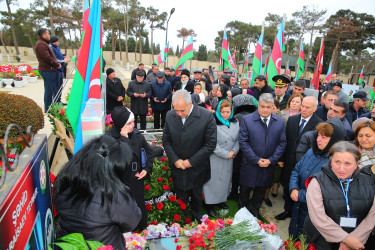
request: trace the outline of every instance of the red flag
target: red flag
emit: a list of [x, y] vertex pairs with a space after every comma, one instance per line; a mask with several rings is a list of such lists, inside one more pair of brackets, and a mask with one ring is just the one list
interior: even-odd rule
[[324, 39], [322, 39], [319, 53], [318, 54], [316, 61], [317, 65], [315, 70], [314, 75], [311, 82], [317, 91], [319, 88], [320, 75], [322, 71], [323, 64], [324, 48]]

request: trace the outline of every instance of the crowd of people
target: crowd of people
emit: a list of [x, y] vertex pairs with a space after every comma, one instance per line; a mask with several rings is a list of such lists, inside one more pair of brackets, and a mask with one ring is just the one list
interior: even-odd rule
[[[132, 73], [132, 79], [126, 91], [112, 68], [107, 68], [107, 113], [112, 115], [114, 126], [101, 138], [84, 147], [64, 168], [57, 178], [55, 197], [56, 202], [67, 200], [72, 204], [77, 201], [76, 209], [61, 204], [55, 206], [60, 216], [60, 232], [72, 231], [72, 225], [81, 221], [78, 211], [84, 207], [87, 211], [99, 204], [108, 211], [106, 218], [113, 218], [112, 206], [126, 201], [128, 207], [138, 205], [139, 209], [134, 209], [132, 220], [126, 223], [119, 221], [117, 231], [143, 229], [147, 224], [147, 214], [145, 210], [143, 180], [152, 170], [152, 160], [160, 149], [147, 144], [142, 134], [136, 128], [139, 117], [141, 131], [146, 129], [146, 116], [150, 102], [154, 118], [154, 128], [163, 130], [163, 147], [171, 165], [171, 171], [177, 197], [190, 206], [184, 213], [191, 211], [193, 219], [200, 220], [204, 206], [209, 216], [216, 217], [216, 208], [228, 209], [227, 200], [232, 199], [238, 202], [238, 208], [247, 207], [255, 217], [260, 218], [259, 210], [263, 202], [268, 206], [273, 206], [268, 193], [277, 197], [280, 184], [283, 188], [284, 211], [276, 216], [275, 220], [284, 220], [290, 216], [289, 234], [297, 241], [302, 233], [319, 249], [361, 249], [374, 247], [375, 205], [374, 201], [375, 187], [375, 108], [370, 111], [366, 108], [367, 94], [362, 91], [355, 92], [351, 104], [342, 89], [342, 84], [332, 77], [333, 81], [327, 84], [319, 98], [304, 93], [306, 86], [305, 80], [292, 81], [288, 75], [273, 76], [274, 89], [269, 86], [266, 76], [256, 76], [252, 88], [248, 79], [244, 78], [239, 81], [231, 70], [218, 71], [216, 80], [211, 69], [197, 69], [191, 73], [186, 69], [179, 70], [177, 76], [174, 69], [166, 68], [163, 72], [155, 64], [147, 75], [141, 62]], [[68, 174], [73, 165], [88, 168], [102, 163], [104, 156], [106, 171], [115, 171], [111, 174], [102, 173], [113, 182], [87, 180], [96, 172], [90, 172], [88, 176], [77, 176], [83, 183], [77, 183], [75, 177]], [[110, 148], [120, 145], [118, 150], [130, 150], [121, 164], [113, 163], [113, 153], [105, 146], [112, 140]], [[119, 182], [124, 183], [114, 197], [105, 190], [95, 191], [91, 185], [109, 186]], [[122, 102], [126, 93], [131, 99], [131, 110], [124, 107]], [[128, 192], [134, 198], [131, 202], [127, 197]], [[79, 188], [85, 186], [81, 195]]]

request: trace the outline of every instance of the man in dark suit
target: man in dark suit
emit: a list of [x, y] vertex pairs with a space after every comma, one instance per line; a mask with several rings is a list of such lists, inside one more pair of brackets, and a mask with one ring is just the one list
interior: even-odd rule
[[[173, 94], [172, 101], [174, 109], [167, 113], [163, 134], [163, 146], [171, 164], [171, 171], [177, 197], [185, 203], [190, 205], [194, 219], [199, 221], [202, 216], [202, 198], [203, 186], [210, 178], [210, 170], [209, 157], [216, 147], [217, 137], [217, 131], [215, 119], [212, 113], [206, 109], [192, 104], [190, 93], [185, 90], [178, 90]], [[184, 210], [186, 216], [188, 213], [188, 209]]]
[[140, 71], [141, 72], [143, 72], [146, 77], [146, 71], [144, 69], [144, 65], [143, 63], [139, 63], [139, 66], [135, 69], [133, 70], [131, 76], [131, 80], [136, 80], [136, 73]]
[[110, 68], [109, 67], [106, 71], [107, 76], [106, 81], [106, 111], [107, 115], [111, 113], [113, 109], [117, 106], [123, 106], [123, 100], [125, 96], [125, 89], [120, 79], [115, 77], [115, 73], [114, 69]]
[[267, 80], [265, 76], [263, 75], [259, 75], [255, 77], [255, 82], [253, 87], [251, 87], [251, 90], [253, 91], [253, 95], [258, 101], [260, 96], [260, 95], [264, 93], [272, 93], [274, 90], [267, 84]]
[[244, 116], [240, 125], [239, 137], [238, 141], [242, 152], [242, 161], [240, 171], [240, 177], [239, 181], [241, 186], [240, 191], [240, 202], [239, 207], [247, 207], [249, 200], [251, 188], [254, 188], [252, 198], [250, 202], [250, 211], [255, 217], [259, 218], [259, 210], [262, 204], [264, 197], [267, 188], [272, 185], [272, 180], [274, 172], [274, 168], [279, 159], [283, 154], [286, 144], [284, 120], [280, 117], [272, 113], [272, 109], [274, 100], [271, 94], [265, 93], [260, 96], [258, 106], [258, 111]]
[[190, 82], [190, 71], [189, 71], [186, 69], [185, 69], [181, 71], [181, 77], [180, 75], [181, 80], [176, 82], [175, 86], [174, 87], [174, 91], [181, 90], [179, 89], [184, 89], [188, 91], [191, 94], [195, 93], [194, 92], [194, 84], [191, 80]]
[[291, 216], [291, 211], [293, 202], [290, 197], [289, 186], [290, 176], [293, 169], [296, 163], [296, 150], [299, 143], [301, 137], [304, 133], [308, 131], [315, 130], [316, 125], [323, 121], [313, 113], [317, 110], [318, 100], [313, 96], [308, 96], [303, 99], [301, 110], [301, 114], [289, 117], [286, 126], [286, 133], [287, 145], [284, 154], [284, 162], [281, 176], [281, 183], [284, 189], [284, 202], [285, 200], [284, 209], [285, 211], [275, 217], [278, 220], [283, 220]]

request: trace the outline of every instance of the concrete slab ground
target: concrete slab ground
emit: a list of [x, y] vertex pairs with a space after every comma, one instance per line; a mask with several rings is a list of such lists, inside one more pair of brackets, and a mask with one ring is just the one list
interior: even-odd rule
[[[263, 203], [260, 213], [269, 221], [277, 224], [278, 233], [283, 240], [288, 239], [288, 228], [290, 219], [279, 221], [275, 220], [275, 216], [283, 211], [283, 207], [284, 203], [282, 197], [282, 188], [279, 188], [279, 193], [277, 197], [269, 197], [273, 204], [273, 207], [268, 207]], [[23, 88], [11, 88], [13, 89], [0, 88], [0, 91], [4, 91], [13, 94], [23, 95], [32, 99], [43, 109], [44, 105], [43, 97], [44, 95], [44, 85], [42, 79], [38, 79], [36, 83], [27, 83]], [[64, 149], [59, 144], [52, 164], [51, 173], [57, 174], [61, 168], [68, 160]], [[40, 134], [46, 134], [48, 138], [48, 152], [51, 153], [56, 137], [52, 132], [52, 127], [46, 114], [45, 116], [45, 127], [38, 132]], [[130, 81], [131, 71], [137, 66], [131, 65], [130, 67], [130, 71], [127, 71], [125, 67], [118, 65], [116, 66], [110, 66], [115, 69], [116, 76], [122, 80], [123, 84], [127, 87], [128, 83]], [[69, 79], [63, 91], [62, 98], [63, 102], [66, 102], [64, 98], [70, 90], [72, 83], [72, 79]], [[146, 71], [151, 67], [146, 65], [145, 69]], [[153, 124], [148, 124], [148, 127], [153, 128]]]

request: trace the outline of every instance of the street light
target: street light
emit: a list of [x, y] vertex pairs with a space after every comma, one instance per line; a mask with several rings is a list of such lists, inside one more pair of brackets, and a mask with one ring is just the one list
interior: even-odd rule
[[[170, 10], [170, 14], [169, 17], [167, 21], [166, 30], [166, 40], [165, 44], [167, 44], [167, 43], [168, 39], [167, 41], [168, 29], [168, 24], [170, 19], [172, 15], [175, 11], [175, 8], [173, 8]], [[166, 57], [166, 61], [164, 67], [164, 69], [167, 65], [167, 59]]]

